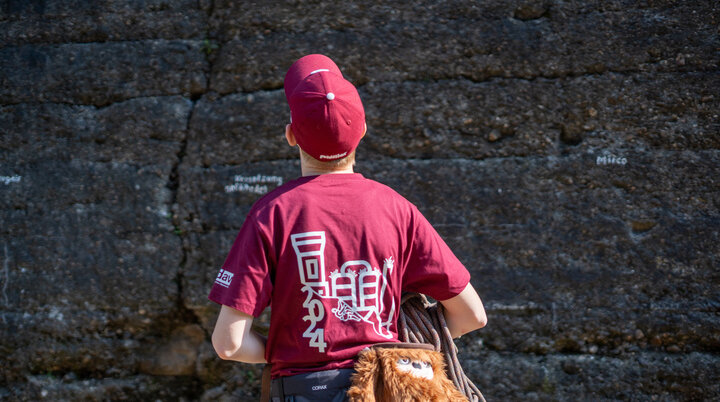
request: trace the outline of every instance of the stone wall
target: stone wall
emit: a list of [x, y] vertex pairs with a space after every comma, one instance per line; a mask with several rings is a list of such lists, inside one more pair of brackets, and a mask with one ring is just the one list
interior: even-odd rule
[[284, 144], [283, 131], [289, 115], [281, 86], [285, 70], [299, 56], [317, 51], [333, 57], [358, 88], [367, 108], [369, 132], [359, 149], [358, 172], [394, 187], [418, 206], [473, 273], [473, 283], [487, 304], [489, 326], [457, 341], [465, 369], [489, 400], [702, 400], [720, 395], [720, 75], [720, 6], [714, 1], [644, 0], [566, 1], [560, 0], [379, 2], [179, 0], [0, 0], [0, 369], [0, 400], [109, 400], [221, 400], [257, 397], [260, 371], [256, 366], [218, 361], [208, 339], [218, 308], [206, 300], [207, 292], [251, 204], [266, 191], [300, 174], [295, 151]]

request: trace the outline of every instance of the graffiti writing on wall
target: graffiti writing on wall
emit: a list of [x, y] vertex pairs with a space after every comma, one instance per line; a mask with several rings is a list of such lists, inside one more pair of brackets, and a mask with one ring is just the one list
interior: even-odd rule
[[604, 154], [606, 155], [597, 156], [596, 161], [596, 165], [626, 165], [628, 161], [627, 158], [623, 157], [616, 156], [609, 154]]
[[11, 176], [0, 176], [0, 182], [6, 185], [8, 185], [12, 183], [17, 183], [21, 181], [21, 176], [15, 175]]
[[225, 186], [224, 189], [226, 193], [241, 192], [245, 192], [257, 194], [266, 194], [271, 188], [270, 186], [276, 187], [283, 184], [283, 179], [279, 176], [259, 175], [250, 176], [236, 175], [233, 178], [233, 183]]

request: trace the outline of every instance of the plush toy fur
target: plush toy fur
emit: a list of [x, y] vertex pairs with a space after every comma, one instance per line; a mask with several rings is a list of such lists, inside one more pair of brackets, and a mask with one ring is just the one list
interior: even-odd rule
[[[442, 401], [467, 401], [464, 395], [460, 393], [445, 373], [445, 363], [442, 354], [436, 351], [419, 349], [378, 348], [367, 350], [361, 353], [352, 378], [352, 385], [347, 394], [351, 402]], [[428, 373], [408, 371], [407, 361], [416, 362], [415, 367], [427, 367], [428, 362], [433, 372]]]

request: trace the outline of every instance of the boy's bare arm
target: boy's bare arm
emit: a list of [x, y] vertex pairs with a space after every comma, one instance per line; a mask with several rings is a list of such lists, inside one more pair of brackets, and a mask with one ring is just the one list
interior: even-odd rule
[[265, 340], [263, 337], [251, 330], [253, 317], [249, 315], [229, 307], [223, 305], [217, 320], [212, 336], [212, 343], [215, 350], [219, 357], [225, 360], [233, 360], [248, 363], [265, 363]]
[[487, 318], [483, 304], [477, 293], [470, 283], [468, 284], [462, 292], [456, 296], [440, 302], [445, 309], [445, 318], [452, 337], [455, 338], [467, 333], [485, 326], [487, 322]]

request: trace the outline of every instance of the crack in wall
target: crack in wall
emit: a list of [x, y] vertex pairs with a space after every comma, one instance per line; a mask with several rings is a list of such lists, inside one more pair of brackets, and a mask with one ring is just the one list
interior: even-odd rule
[[[175, 280], [177, 288], [176, 308], [182, 319], [189, 323], [198, 324], [202, 321], [197, 313], [187, 306], [185, 299], [185, 272], [187, 268], [189, 251], [187, 241], [187, 233], [182, 229], [183, 225], [179, 212], [182, 207], [178, 201], [178, 195], [181, 183], [180, 170], [186, 156], [193, 118], [198, 102], [207, 94], [210, 88], [214, 59], [211, 54], [219, 49], [210, 47], [210, 51], [203, 52], [207, 65], [208, 70], [204, 71], [206, 82], [205, 88], [201, 91], [190, 95], [191, 106], [187, 116], [184, 135], [182, 139], [176, 162], [171, 170], [168, 185], [172, 192], [171, 201], [172, 221], [175, 235], [180, 239], [181, 259], [178, 265]], [[214, 0], [211, 0], [208, 9], [208, 18], [210, 18], [214, 9]], [[209, 40], [209, 22], [206, 30], [205, 41]], [[208, 340], [210, 335], [201, 326]]]
[[199, 318], [185, 305], [184, 296], [184, 273], [186, 268], [188, 257], [188, 252], [185, 245], [186, 237], [181, 229], [182, 225], [179, 215], [180, 204], [178, 202], [178, 196], [180, 185], [180, 175], [179, 170], [186, 154], [190, 127], [190, 123], [196, 107], [197, 101], [192, 101], [192, 105], [189, 111], [184, 135], [180, 143], [180, 147], [177, 154], [176, 161], [171, 170], [168, 180], [167, 186], [171, 191], [170, 209], [172, 212], [172, 223], [174, 228], [174, 232], [180, 241], [181, 253], [181, 259], [177, 267], [175, 279], [177, 289], [176, 304], [176, 308], [179, 314], [183, 317], [189, 317], [191, 321], [195, 323], [199, 322]]
[[[9, 308], [10, 304], [9, 299], [7, 295], [7, 290], [9, 282], [9, 261], [8, 248], [7, 243], [4, 243], [4, 250], [3, 271], [4, 279], [3, 277], [2, 294], [2, 298], [5, 308]], [[0, 317], [2, 320], [3, 324], [6, 324], [5, 312], [1, 312]]]

